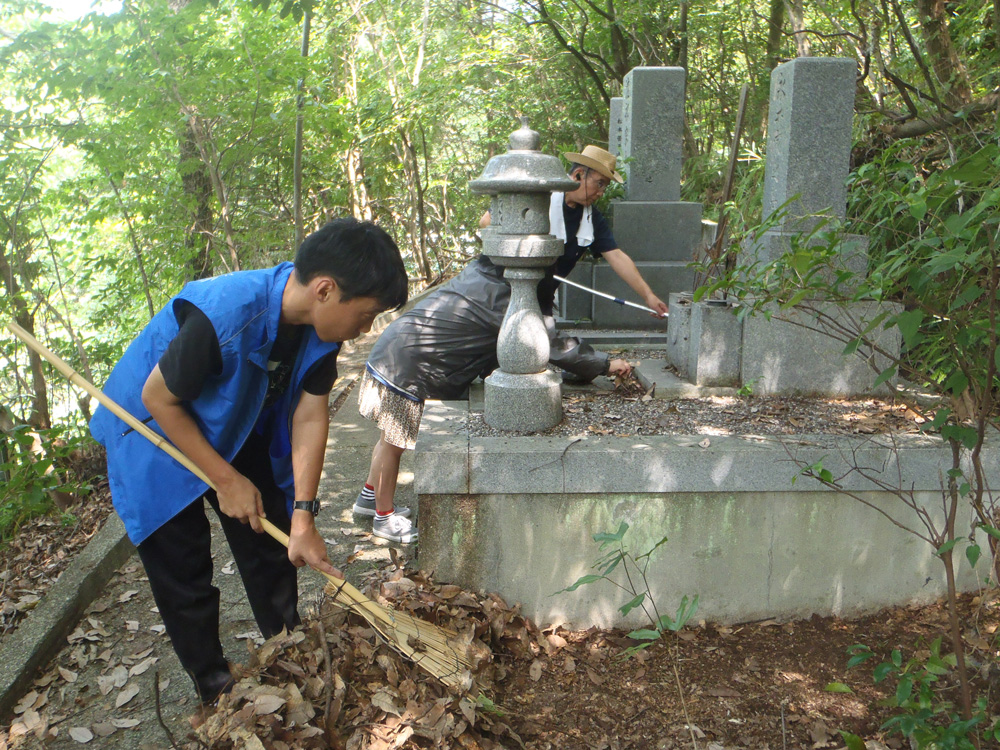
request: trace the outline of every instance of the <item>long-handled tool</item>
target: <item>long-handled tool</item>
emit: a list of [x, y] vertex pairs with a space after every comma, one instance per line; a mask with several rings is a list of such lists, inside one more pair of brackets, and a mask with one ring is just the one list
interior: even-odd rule
[[649, 307], [613, 296], [613, 295], [599, 291], [556, 275], [552, 276], [556, 280], [587, 292], [591, 294], [608, 300], [624, 306], [628, 306], [648, 312], [660, 318], [665, 318], [669, 316], [669, 313], [660, 313]]
[[[410, 615], [378, 605], [345, 580], [323, 573], [330, 582], [334, 602], [361, 615], [391, 646], [445, 684], [461, 690], [467, 690], [473, 685], [469, 670], [473, 666], [467, 645], [463, 644], [455, 632], [426, 622]], [[73, 383], [83, 389], [131, 427], [162, 449], [213, 489], [214, 485], [202, 471], [182, 452], [135, 417], [80, 375], [67, 363], [40, 343], [27, 331], [15, 323], [8, 323], [8, 329], [50, 363]], [[259, 518], [266, 532], [284, 545], [288, 546], [288, 536], [266, 519]]]

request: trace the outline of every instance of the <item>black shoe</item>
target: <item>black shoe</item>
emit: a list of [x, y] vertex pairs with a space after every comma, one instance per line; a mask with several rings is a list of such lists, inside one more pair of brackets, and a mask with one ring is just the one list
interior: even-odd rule
[[234, 678], [230, 671], [218, 672], [196, 682], [196, 687], [198, 691], [201, 702], [205, 705], [210, 705], [215, 703], [221, 695], [232, 691], [234, 684]]

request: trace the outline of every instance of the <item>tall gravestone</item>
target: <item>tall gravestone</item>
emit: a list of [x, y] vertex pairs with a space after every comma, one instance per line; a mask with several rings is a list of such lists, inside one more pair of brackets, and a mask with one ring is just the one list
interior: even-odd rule
[[567, 176], [558, 158], [540, 153], [540, 135], [529, 127], [522, 117], [522, 126], [510, 136], [508, 152], [491, 158], [480, 177], [470, 183], [470, 190], [491, 195], [491, 224], [482, 231], [484, 254], [496, 264], [504, 267], [504, 277], [511, 284], [511, 298], [498, 336], [497, 353], [499, 368], [486, 378], [484, 388], [484, 418], [491, 426], [506, 430], [535, 431], [553, 426], [562, 420], [561, 378], [547, 367], [551, 347], [537, 298], [537, 287], [546, 270], [564, 251], [564, 243], [549, 233], [549, 210], [551, 193], [571, 190], [578, 184]]
[[[680, 201], [685, 91], [685, 70], [678, 67], [637, 67], [626, 74], [621, 101], [611, 100], [609, 148], [618, 158], [619, 170], [626, 174], [625, 199], [613, 203], [613, 231], [619, 247], [631, 257], [655, 293], [666, 301], [670, 293], [691, 290], [694, 272], [687, 268], [702, 240], [701, 203]], [[664, 321], [564, 286], [559, 292], [564, 296], [564, 316], [571, 319], [589, 318], [597, 328], [663, 329]], [[569, 279], [624, 299], [635, 299], [635, 294], [606, 263], [581, 259]]]
[[[825, 245], [829, 238], [810, 233], [824, 222], [841, 220], [845, 217], [855, 89], [856, 63], [852, 58], [799, 58], [776, 67], [772, 72], [763, 206], [764, 216], [773, 218], [773, 228], [747, 241], [741, 251], [740, 265], [769, 264], [797, 246]], [[820, 299], [808, 299], [806, 304], [787, 311], [774, 311], [770, 321], [760, 314], [744, 320], [740, 377], [743, 383], [753, 383], [756, 394], [813, 393], [832, 395], [852, 395], [870, 393], [878, 373], [888, 365], [888, 360], [860, 349], [855, 355], [843, 355], [845, 344], [827, 334], [842, 330], [861, 332], [869, 321], [885, 308], [875, 301], [842, 306]], [[840, 235], [839, 262], [843, 268], [863, 276], [867, 267], [867, 239], [859, 236]], [[884, 330], [879, 336], [879, 345], [889, 352], [899, 352], [898, 334]]]

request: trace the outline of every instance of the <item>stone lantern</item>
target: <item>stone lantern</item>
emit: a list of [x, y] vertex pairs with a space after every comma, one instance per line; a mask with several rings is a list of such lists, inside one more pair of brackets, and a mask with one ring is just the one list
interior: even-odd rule
[[544, 430], [562, 421], [561, 378], [548, 368], [550, 345], [537, 298], [537, 286], [546, 270], [564, 251], [563, 242], [549, 233], [550, 193], [573, 190], [578, 184], [569, 178], [557, 157], [540, 153], [540, 135], [528, 127], [526, 118], [521, 118], [522, 127], [510, 136], [508, 152], [491, 158], [479, 178], [470, 182], [472, 192], [491, 194], [491, 225], [482, 230], [484, 254], [504, 269], [504, 276], [511, 286], [511, 299], [500, 330], [497, 348], [499, 368], [486, 378], [484, 416], [487, 423], [499, 429], [525, 431]]

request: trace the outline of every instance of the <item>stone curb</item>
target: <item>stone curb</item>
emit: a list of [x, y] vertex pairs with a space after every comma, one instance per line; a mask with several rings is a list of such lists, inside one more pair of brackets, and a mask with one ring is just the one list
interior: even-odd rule
[[29, 687], [37, 670], [56, 654], [64, 645], [64, 639], [106, 583], [135, 551], [127, 537], [124, 526], [117, 515], [112, 514], [83, 550], [61, 574], [31, 615], [0, 648], [0, 721], [7, 722], [17, 700]]
[[[63, 640], [107, 582], [135, 551], [118, 516], [112, 513], [101, 529], [63, 572], [42, 599], [32, 614], [0, 647], [0, 723], [8, 723], [18, 699], [27, 691], [39, 668], [51, 659], [64, 645]], [[330, 404], [334, 403], [358, 378], [364, 366], [364, 360], [358, 355], [365, 354], [377, 337], [389, 324], [436, 288], [432, 287], [413, 296], [400, 310], [384, 313], [377, 318], [370, 331], [345, 353], [346, 366], [330, 396]]]

